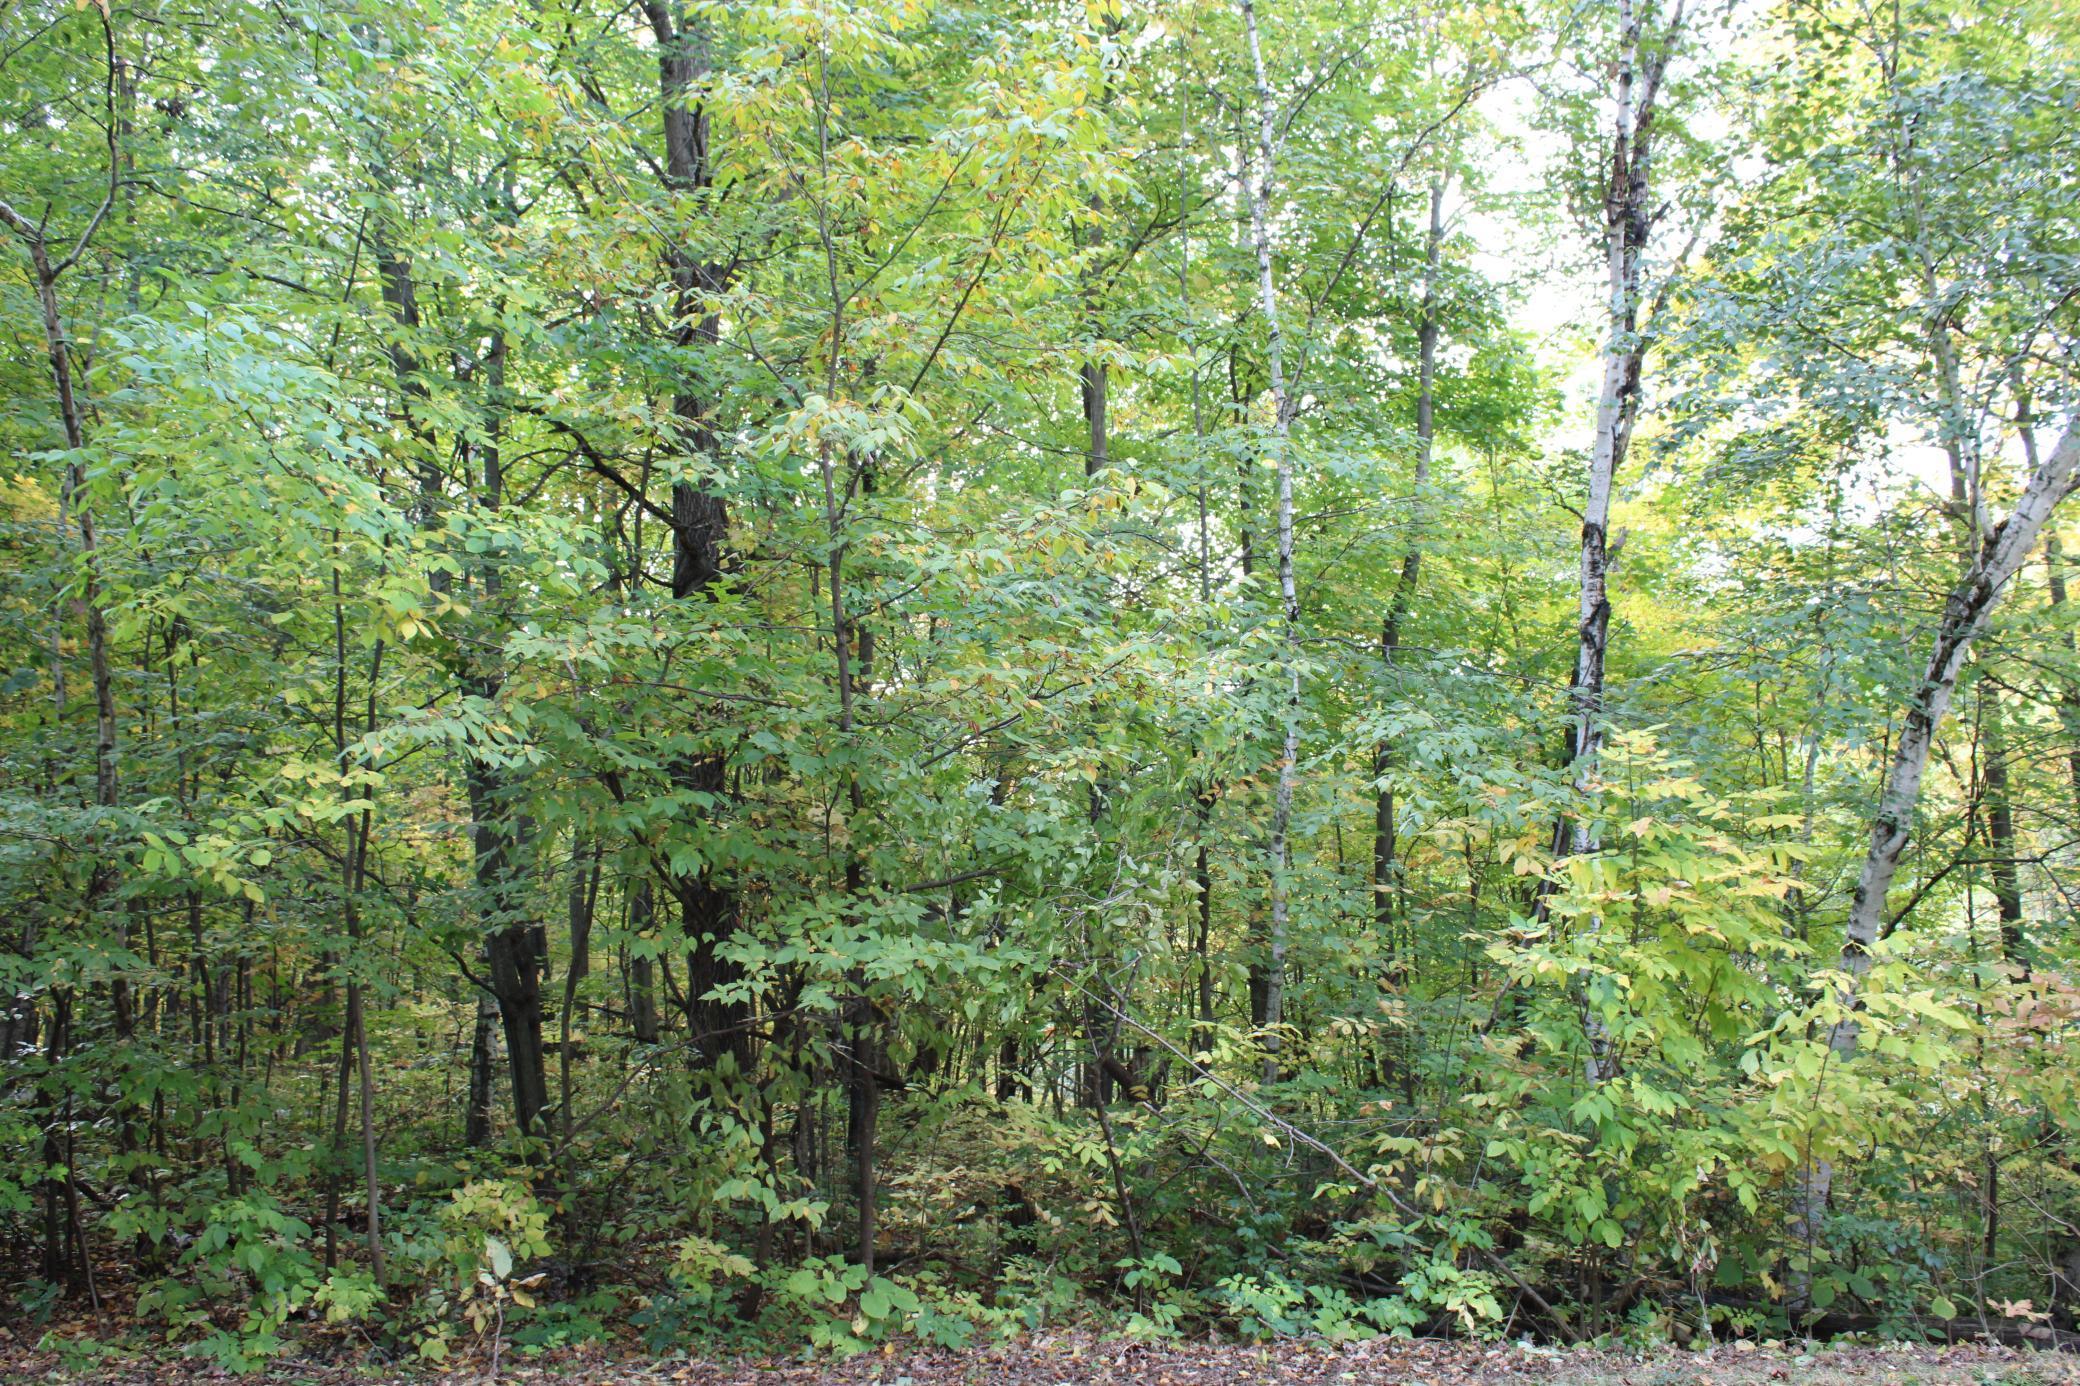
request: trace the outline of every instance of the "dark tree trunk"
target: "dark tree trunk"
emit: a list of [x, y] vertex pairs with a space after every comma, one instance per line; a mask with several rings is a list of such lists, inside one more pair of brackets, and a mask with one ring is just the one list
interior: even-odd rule
[[[83, 255], [115, 200], [120, 178], [118, 128], [111, 108], [106, 127], [109, 163], [107, 193], [70, 253], [53, 262], [43, 220], [32, 223], [2, 200], [0, 217], [28, 249], [43, 332], [43, 347], [70, 456], [62, 472], [57, 520], [60, 536], [76, 526], [84, 576], [69, 604], [84, 627], [95, 708], [94, 802], [104, 818], [111, 816], [119, 800], [116, 706], [108, 652], [108, 630], [101, 602], [97, 528], [86, 494], [87, 422], [57, 288], [59, 280]], [[55, 1135], [58, 1096], [52, 1092], [53, 1122], [46, 1125], [45, 1154], [50, 1165], [68, 1167], [57, 1187], [46, 1178], [45, 1279], [57, 1279], [56, 1268], [64, 1259], [56, 1244], [69, 1238], [76, 1253], [77, 1282], [99, 1305], [78, 1211], [69, 1134], [60, 1151]], [[89, 923], [117, 881], [116, 865], [102, 849], [99, 828], [84, 846], [89, 862], [82, 912]], [[56, 991], [51, 1032], [53, 1061], [70, 1043], [71, 996]], [[62, 624], [53, 613], [52, 677], [58, 716], [64, 717], [66, 703]], [[128, 1051], [132, 1021], [127, 978], [116, 977], [112, 990], [119, 1040]], [[122, 83], [123, 64], [115, 53], [113, 31], [106, 29], [110, 92]], [[118, 923], [117, 945], [128, 947]]]
[[488, 767], [474, 763], [466, 774], [472, 810], [476, 884], [481, 902], [487, 981], [497, 1009], [504, 1044], [515, 1122], [522, 1135], [538, 1135], [537, 1120], [548, 1104], [541, 985], [546, 960], [541, 930], [529, 919], [514, 858], [523, 845], [522, 830], [507, 820], [508, 811], [498, 803], [506, 792], [499, 776]]
[[[628, 986], [631, 1035], [638, 1043], [654, 1045], [660, 1041], [654, 963], [648, 955], [630, 957], [628, 968]], [[630, 893], [629, 924], [631, 940], [641, 942], [653, 923], [652, 886], [646, 878], [635, 883]]]
[[[68, 1178], [58, 1172], [66, 1166], [63, 1111], [64, 1102], [55, 1083], [46, 1085], [47, 1111], [45, 1115], [41, 1155], [46, 1172], [42, 1181], [44, 1231], [41, 1272], [43, 1279], [54, 1284], [62, 1278], [79, 1287], [68, 1253], [67, 1194]], [[68, 1048], [71, 1014], [71, 996], [65, 988], [51, 989], [51, 1017], [46, 1029], [45, 1069], [55, 1078]]]
[[1198, 1055], [1210, 1053], [1215, 1041], [1215, 1017], [1211, 930], [1213, 894], [1209, 841], [1211, 818], [1217, 794], [1210, 786], [1202, 789], [1197, 797], [1198, 835], [1194, 859], [1194, 879], [1197, 892], [1196, 926], [1192, 945], [1196, 960], [1196, 1022], [1192, 1031], [1191, 1047], [1196, 1063]]
[[[682, 934], [690, 947], [685, 1006], [695, 1064], [712, 1069], [727, 1060], [741, 1073], [749, 1067], [749, 1008], [741, 1001], [716, 998], [712, 993], [741, 979], [741, 969], [724, 951], [739, 921], [735, 893], [716, 879], [712, 865], [693, 875], [673, 877], [668, 884], [679, 906]], [[699, 86], [713, 68], [706, 23], [689, 8], [675, 14], [665, 0], [645, 0], [644, 9], [657, 45], [667, 188], [678, 195], [697, 195], [711, 187], [710, 127]], [[729, 515], [723, 497], [709, 486], [683, 480], [673, 484], [670, 509], [673, 544], [672, 596], [679, 600], [712, 595], [723, 577]], [[705, 297], [721, 287], [727, 272], [676, 241], [666, 252], [675, 293], [673, 345], [683, 351], [717, 343], [720, 322], [703, 307]], [[711, 463], [720, 460], [711, 402], [698, 390], [682, 387], [673, 393], [672, 412], [681, 444], [689, 454]], [[672, 771], [673, 785], [712, 812], [727, 798], [724, 757], [708, 752], [682, 760]], [[681, 359], [680, 370], [691, 373], [693, 362]]]
[[1102, 361], [1089, 360], [1080, 367], [1080, 389], [1088, 439], [1085, 464], [1087, 479], [1095, 479], [1110, 466], [1108, 423], [1109, 389], [1108, 369]]
[[569, 956], [564, 975], [558, 1053], [559, 1062], [561, 1139], [567, 1147], [573, 1131], [572, 1099], [573, 1024], [579, 986], [590, 972], [590, 940], [601, 873], [601, 849], [589, 849], [582, 835], [573, 834], [568, 901]]
[[497, 1003], [488, 992], [472, 986], [475, 998], [464, 1143], [473, 1148], [489, 1144], [492, 1134], [496, 1079], [498, 1012]]
[[856, 1260], [872, 1276], [876, 1256], [878, 1167], [876, 1161], [876, 1145], [882, 1096], [879, 1070], [881, 1066], [880, 1017], [871, 1000], [864, 993], [864, 979], [858, 982], [861, 992], [848, 1007], [846, 1034], [852, 1057], [848, 1069], [848, 1150], [853, 1159], [853, 1188], [856, 1210]]
[[1982, 719], [1983, 771], [1989, 846], [1991, 850], [1990, 876], [1996, 905], [2002, 961], [2028, 975], [2024, 951], [2023, 908], [2005, 730], [1998, 693], [1982, 683]]
[[996, 1100], [1006, 1102], [1022, 1097], [1030, 1101], [1030, 1089], [1020, 1069], [1021, 1047], [1016, 1035], [1006, 1035], [998, 1044], [995, 1089]]
[[[2080, 672], [2065, 679], [2058, 696], [2058, 717], [2065, 737], [2068, 780], [2076, 822], [2080, 822]], [[2057, 530], [2048, 528], [2044, 538], [2046, 575], [2049, 599], [2055, 613], [2068, 602], [2068, 562]], [[2028, 469], [2034, 474], [2040, 464], [2035, 428], [2040, 419], [2035, 415], [2030, 392], [2018, 381], [2015, 391], [2018, 433]], [[2062, 640], [2069, 666], [2080, 670], [2080, 640], [2069, 625]]]
[[[2080, 676], [2067, 681], [2059, 696], [2059, 716], [2067, 744], [2067, 773], [2077, 821], [2080, 821]], [[2051, 604], [2056, 608], [2065, 606], [2068, 598], [2066, 560], [2059, 537], [2054, 531], [2046, 536], [2046, 563]], [[2079, 659], [2074, 633], [2069, 629], [2064, 641], [2069, 660]]]
[[[1422, 523], [1433, 458], [1435, 371], [1439, 329], [1437, 286], [1443, 236], [1442, 211], [1444, 188], [1440, 180], [1430, 187], [1423, 301], [1418, 336], [1418, 385], [1416, 405], [1417, 456], [1415, 470], [1411, 535], [1381, 629], [1382, 669], [1391, 680], [1398, 660], [1404, 623], [1410, 611], [1420, 577], [1424, 539]], [[1403, 972], [1412, 959], [1412, 940], [1406, 939], [1400, 906], [1404, 889], [1398, 855], [1395, 790], [1391, 782], [1398, 761], [1391, 741], [1383, 738], [1375, 749], [1376, 800], [1372, 873], [1373, 911], [1382, 946], [1388, 950], [1395, 973]]]

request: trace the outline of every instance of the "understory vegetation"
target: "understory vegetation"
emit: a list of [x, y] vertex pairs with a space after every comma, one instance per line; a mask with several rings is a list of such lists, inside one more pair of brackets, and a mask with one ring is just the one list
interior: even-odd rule
[[969, 1348], [1072, 1324], [1152, 1338], [1463, 1337], [1686, 1344], [1809, 1334], [2054, 1342], [2080, 1315], [2080, 672], [2071, 509], [2080, 444], [2080, 15], [2062, 0], [1467, 0], [11, 0], [0, 28], [0, 1288], [18, 1341], [63, 1321], [125, 1324], [68, 1351], [157, 1343], [236, 1370], [323, 1345], [431, 1364], [611, 1341], [644, 1353]]

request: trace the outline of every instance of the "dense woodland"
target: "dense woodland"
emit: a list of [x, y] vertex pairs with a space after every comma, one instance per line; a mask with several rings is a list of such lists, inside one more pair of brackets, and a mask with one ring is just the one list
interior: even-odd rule
[[2080, 476], [2080, 16], [2062, 0], [1089, 0], [8, 0], [0, 18], [0, 1276], [17, 1334], [84, 1314], [238, 1368], [328, 1344], [425, 1359], [610, 1339], [652, 1350], [965, 1344], [1068, 1321], [1151, 1335], [1527, 1334], [1553, 1341], [1839, 1332], [2053, 1334], [2080, 1314], [2080, 506], [2057, 510]]

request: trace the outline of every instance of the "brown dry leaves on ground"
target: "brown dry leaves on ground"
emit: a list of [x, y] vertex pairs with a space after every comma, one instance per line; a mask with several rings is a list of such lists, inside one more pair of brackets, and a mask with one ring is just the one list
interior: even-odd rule
[[[513, 1386], [1029, 1386], [1690, 1386], [2043, 1386], [2080, 1385], [2080, 1356], [1991, 1346], [1940, 1347], [1911, 1345], [1824, 1347], [1808, 1353], [1798, 1344], [1722, 1347], [1706, 1352], [1662, 1351], [1645, 1354], [1384, 1340], [1352, 1345], [1285, 1343], [1261, 1348], [1234, 1344], [1144, 1343], [1067, 1333], [960, 1352], [873, 1353], [847, 1362], [780, 1360], [611, 1360], [584, 1354], [506, 1364], [498, 1379]], [[0, 1349], [0, 1380], [12, 1386], [189, 1386], [236, 1380], [190, 1364], [143, 1361], [67, 1371], [54, 1356]], [[483, 1365], [429, 1373], [363, 1362], [304, 1362], [283, 1363], [249, 1381], [279, 1386], [478, 1386], [488, 1381]]]

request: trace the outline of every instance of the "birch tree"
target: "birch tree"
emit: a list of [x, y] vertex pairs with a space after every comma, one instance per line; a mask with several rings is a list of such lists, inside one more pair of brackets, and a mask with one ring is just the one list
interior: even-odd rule
[[1276, 479], [1276, 565], [1281, 615], [1279, 657], [1283, 699], [1280, 718], [1281, 742], [1269, 839], [1271, 897], [1264, 1002], [1264, 1081], [1277, 1080], [1284, 1006], [1285, 964], [1291, 913], [1291, 827], [1300, 741], [1301, 675], [1299, 651], [1300, 615], [1294, 572], [1294, 462], [1291, 444], [1292, 407], [1285, 378], [1284, 345], [1274, 261], [1272, 202], [1276, 194], [1277, 111], [1265, 67], [1254, 0], [1243, 0], [1241, 7], [1254, 78], [1256, 130], [1256, 176], [1247, 183], [1252, 239], [1258, 271], [1257, 306], [1266, 324], [1268, 377], [1273, 410], [1271, 443]]
[[[1855, 1057], [1861, 1032], [1856, 1013], [1858, 987], [1870, 971], [1874, 951], [1886, 926], [1887, 897], [1910, 837], [1929, 759], [1967, 657], [2008, 587], [2035, 550], [2057, 506], [2080, 485], [2080, 423], [2072, 423], [2030, 475], [2012, 512], [1987, 533], [1964, 574], [1946, 597], [1923, 673], [1906, 708], [1852, 895], [1839, 962], [1844, 979], [1836, 997], [1839, 1013], [1828, 1033], [1828, 1049], [1843, 1063]], [[1803, 1170], [1797, 1214], [1800, 1239], [1810, 1245], [1824, 1216], [1834, 1176], [1831, 1161], [1815, 1158]]]
[[[1601, 203], [1606, 323], [1580, 540], [1576, 653], [1571, 680], [1570, 766], [1579, 805], [1571, 821], [1556, 829], [1555, 856], [1589, 857], [1602, 850], [1594, 818], [1598, 761], [1605, 733], [1605, 689], [1611, 611], [1610, 570], [1616, 547], [1608, 531], [1616, 479], [1626, 460], [1639, 414], [1642, 372], [1649, 344], [1642, 331], [1644, 265], [1655, 224], [1661, 215], [1653, 172], [1654, 136], [1663, 79], [1686, 22], [1682, 0], [1658, 26], [1651, 27], [1634, 0], [1619, 0], [1617, 15], [1619, 34], [1612, 95], [1614, 112], [1607, 177]], [[1591, 998], [1581, 999], [1589, 1051], [1584, 1070], [1589, 1083], [1599, 1084], [1615, 1073], [1609, 1033]]]

